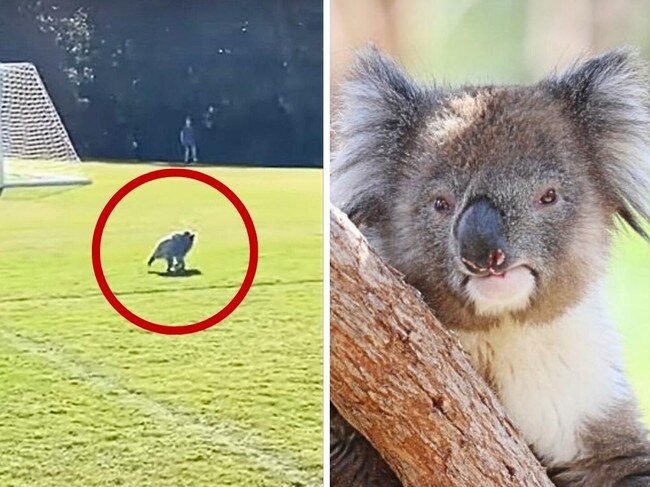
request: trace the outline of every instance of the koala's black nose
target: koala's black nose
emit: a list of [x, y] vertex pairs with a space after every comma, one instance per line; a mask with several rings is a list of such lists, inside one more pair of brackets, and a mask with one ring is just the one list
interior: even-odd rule
[[481, 274], [486, 272], [499, 273], [508, 266], [508, 248], [503, 229], [503, 219], [498, 209], [486, 198], [481, 198], [470, 203], [462, 213], [456, 227], [456, 237], [459, 244], [461, 258], [467, 269], [474, 273]]

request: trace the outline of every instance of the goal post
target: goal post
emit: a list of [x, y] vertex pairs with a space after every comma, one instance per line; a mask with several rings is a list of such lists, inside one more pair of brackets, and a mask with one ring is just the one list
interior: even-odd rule
[[29, 63], [0, 63], [0, 194], [4, 189], [55, 186], [71, 186], [88, 184], [92, 181], [81, 173], [79, 156], [35, 66]]

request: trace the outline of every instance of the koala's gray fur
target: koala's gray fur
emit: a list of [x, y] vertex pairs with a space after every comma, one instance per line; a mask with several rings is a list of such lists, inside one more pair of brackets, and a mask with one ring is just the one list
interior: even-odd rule
[[151, 266], [154, 261], [158, 259], [164, 259], [167, 263], [167, 272], [176, 272], [185, 270], [185, 257], [194, 245], [196, 235], [188, 231], [174, 233], [164, 238], [158, 242], [155, 249], [149, 259], [146, 265]]
[[[642, 223], [650, 220], [650, 117], [645, 67], [632, 50], [620, 49], [586, 60], [531, 86], [467, 86], [455, 89], [418, 85], [394, 62], [372, 48], [360, 56], [347, 82], [343, 85], [341, 104], [334, 128], [337, 147], [332, 158], [331, 201], [349, 215], [388, 262], [405, 274], [407, 280], [420, 290], [443, 324], [457, 331], [477, 367], [517, 419], [525, 437], [558, 486], [650, 486], [650, 446], [620, 364], [620, 356], [597, 289], [604, 276], [609, 257], [611, 235], [618, 217], [646, 238]], [[534, 290], [525, 303], [502, 312], [484, 312], [467, 296], [468, 273], [460, 261], [457, 226], [466, 208], [484, 198], [497, 213], [511, 261], [524, 262], [534, 281]], [[522, 417], [517, 398], [507, 395], [512, 381], [526, 394], [526, 379], [513, 368], [511, 377], [497, 370], [502, 357], [493, 345], [507, 336], [531, 346], [531, 354], [538, 353], [545, 336], [558, 349], [545, 352], [569, 363], [565, 385], [570, 383], [571, 367], [576, 367], [576, 384], [590, 382], [612, 393], [594, 398], [603, 408], [589, 407], [589, 388], [577, 393], [588, 397], [566, 397], [568, 405], [553, 403], [562, 419], [562, 408], [575, 408], [566, 445], [550, 443], [536, 434], [543, 419], [536, 419], [534, 406]], [[381, 481], [339, 482], [335, 479], [368, 479], [366, 468], [377, 470], [376, 459], [357, 457], [352, 461], [343, 454], [354, 436], [332, 432], [332, 485], [382, 485]], [[603, 358], [593, 357], [594, 363], [604, 371], [601, 384], [580, 367], [579, 354], [589, 357], [602, 353], [565, 338], [563, 331], [576, 315], [586, 342], [602, 347]], [[558, 202], [547, 208], [538, 206], [540, 192], [550, 187], [558, 189]], [[443, 214], [433, 208], [440, 197], [450, 204]], [[536, 378], [554, 385], [541, 366]]]
[[330, 486], [366, 486], [401, 487], [401, 483], [386, 463], [365, 437], [358, 432], [348, 423], [343, 418], [333, 405], [330, 405], [330, 440], [331, 444], [330, 457]]

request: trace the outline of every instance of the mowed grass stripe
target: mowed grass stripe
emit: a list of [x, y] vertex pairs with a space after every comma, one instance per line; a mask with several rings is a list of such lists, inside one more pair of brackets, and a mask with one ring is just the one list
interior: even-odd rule
[[[159, 335], [141, 330], [120, 317], [101, 296], [79, 302], [59, 301], [6, 304], [3, 310], [4, 321], [10, 323], [13, 332], [49, 343], [114, 378], [130, 390], [137, 390], [156, 400], [192, 415], [202, 422], [227, 420], [262, 433], [269, 443], [291, 453], [314, 472], [320, 472], [322, 455], [322, 348], [312, 346], [321, 338], [321, 284], [254, 288], [242, 306], [224, 322], [202, 333], [178, 337]], [[189, 302], [204, 302], [214, 297], [214, 291], [202, 292], [184, 293]], [[156, 313], [156, 305], [145, 294], [138, 305], [148, 317]], [[185, 307], [180, 305], [176, 321], [183, 318]], [[34, 322], [34, 315], [47, 316], [47, 321]], [[300, 310], [300, 316], [294, 316], [286, 310]]]
[[118, 401], [147, 415], [172, 424], [184, 434], [199, 435], [216, 446], [242, 458], [246, 462], [251, 462], [279, 477], [288, 480], [295, 485], [317, 485], [321, 482], [319, 477], [312, 474], [302, 467], [285, 452], [274, 451], [269, 445], [265, 444], [260, 434], [248, 428], [241, 428], [231, 423], [207, 424], [196, 421], [193, 417], [153, 400], [145, 395], [126, 389], [101, 372], [81, 363], [47, 343], [37, 342], [23, 335], [15, 334], [4, 328], [0, 333], [4, 344], [12, 347], [18, 351], [38, 357], [70, 377], [109, 395], [114, 401]]
[[[223, 285], [212, 285], [188, 287], [184, 287], [180, 289], [164, 288], [136, 289], [138, 290], [114, 292], [115, 296], [127, 296], [166, 293], [179, 293], [191, 291], [221, 290], [226, 289], [239, 289], [240, 284], [227, 284]], [[84, 294], [57, 294], [46, 296], [24, 296], [13, 298], [0, 299], [0, 304], [5, 304], [29, 302], [35, 302], [67, 300], [80, 300], [104, 296], [99, 292], [91, 292]], [[307, 279], [285, 282], [278, 281], [268, 282], [255, 282], [254, 287], [285, 286], [290, 286], [304, 284], [322, 284], [322, 279]]]

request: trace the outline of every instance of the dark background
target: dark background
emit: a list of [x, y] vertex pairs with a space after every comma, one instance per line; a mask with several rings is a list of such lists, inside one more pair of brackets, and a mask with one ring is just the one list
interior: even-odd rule
[[36, 65], [82, 159], [182, 160], [179, 134], [186, 116], [191, 116], [198, 139], [199, 159], [203, 162], [289, 166], [322, 166], [322, 60], [322, 0], [0, 0], [0, 62], [27, 61]]

